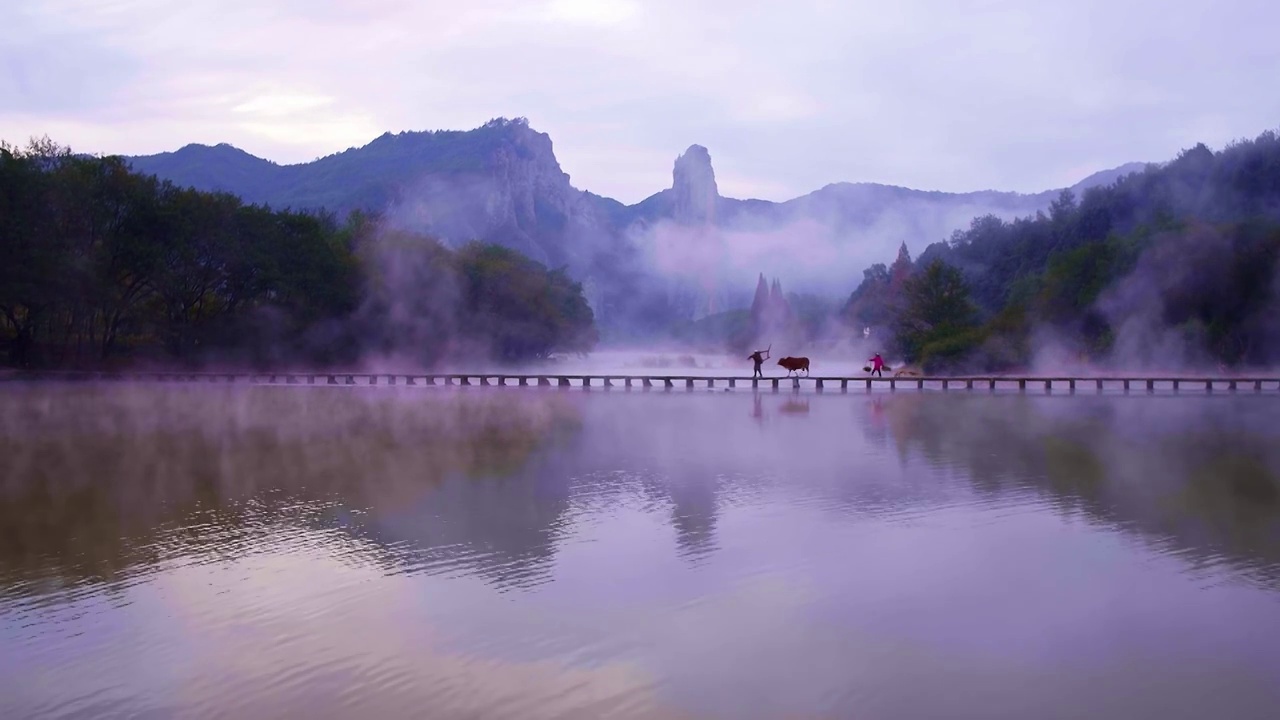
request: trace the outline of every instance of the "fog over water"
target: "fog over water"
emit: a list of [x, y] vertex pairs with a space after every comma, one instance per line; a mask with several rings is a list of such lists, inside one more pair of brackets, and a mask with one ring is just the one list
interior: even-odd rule
[[933, 717], [1274, 718], [1280, 703], [1280, 408], [1273, 395], [1118, 397], [910, 393], [592, 392], [506, 388], [298, 387], [13, 384], [5, 385], [0, 419], [0, 717], [867, 718]]

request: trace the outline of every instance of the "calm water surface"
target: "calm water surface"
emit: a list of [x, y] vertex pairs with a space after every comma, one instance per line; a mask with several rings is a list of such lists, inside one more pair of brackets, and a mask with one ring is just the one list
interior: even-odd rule
[[0, 405], [0, 717], [367, 718], [1280, 718], [1280, 402], [1273, 397], [1049, 397], [889, 394], [626, 393], [440, 389], [9, 386]]

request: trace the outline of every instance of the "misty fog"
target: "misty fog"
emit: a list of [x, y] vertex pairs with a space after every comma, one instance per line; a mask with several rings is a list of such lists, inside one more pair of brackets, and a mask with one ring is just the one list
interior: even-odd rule
[[[1280, 462], [1270, 436], [1277, 411], [1266, 397], [1049, 397], [916, 394], [597, 393], [530, 390], [41, 384], [10, 387], [0, 422], [0, 619], [0, 711], [7, 716], [152, 711], [188, 715], [318, 712], [333, 702], [356, 711], [400, 715], [429, 703], [439, 717], [507, 716], [517, 706], [524, 717], [766, 717], [870, 712], [877, 716], [946, 714], [958, 692], [987, 717], [1021, 717], [1047, 706], [1090, 716], [1214, 714], [1265, 719], [1279, 699], [1272, 676], [1280, 571]], [[1214, 669], [1203, 667], [1204, 647], [1214, 647]], [[954, 659], [983, 657], [981, 669]]]

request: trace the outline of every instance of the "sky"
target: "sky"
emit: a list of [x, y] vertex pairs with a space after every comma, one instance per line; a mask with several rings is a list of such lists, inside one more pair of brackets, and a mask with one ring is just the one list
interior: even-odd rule
[[552, 138], [559, 161], [577, 187], [631, 203], [670, 185], [673, 159], [694, 142], [710, 148], [722, 195], [784, 200], [838, 181], [886, 183], [930, 190], [1043, 190], [1071, 184], [1096, 171], [1131, 161], [1161, 161], [1200, 141], [1214, 148], [1280, 126], [1280, 43], [1274, 42], [1280, 7], [1274, 0], [1073, 0], [1066, 2], [983, 0], [788, 0], [467, 0], [8, 0], [0, 30], [0, 138], [16, 144], [43, 134], [78, 151], [102, 154], [146, 154], [223, 141], [279, 163], [304, 162], [368, 142], [385, 131], [475, 128], [493, 117], [524, 117]]

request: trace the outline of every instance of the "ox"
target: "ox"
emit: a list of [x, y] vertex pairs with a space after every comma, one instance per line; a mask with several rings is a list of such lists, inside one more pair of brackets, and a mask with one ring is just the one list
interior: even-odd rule
[[779, 359], [777, 364], [787, 370], [789, 376], [793, 371], [798, 373], [801, 369], [808, 375], [810, 362], [807, 357], [784, 357]]

